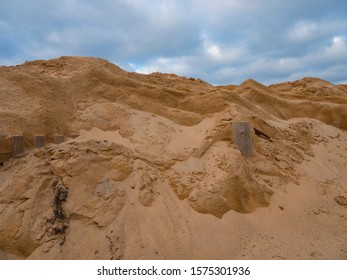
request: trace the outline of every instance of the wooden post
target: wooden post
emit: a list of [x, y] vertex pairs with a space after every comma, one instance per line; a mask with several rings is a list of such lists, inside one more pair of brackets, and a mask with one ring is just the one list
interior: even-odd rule
[[35, 135], [34, 138], [34, 144], [35, 148], [40, 148], [45, 146], [45, 136], [43, 135]]
[[64, 142], [64, 135], [56, 135], [55, 134], [54, 139], [55, 144], [59, 144], [63, 142]]
[[243, 156], [247, 158], [251, 157], [253, 154], [253, 148], [251, 131], [252, 131], [250, 122], [233, 122], [232, 125], [232, 134], [234, 142], [237, 147], [240, 151]]
[[24, 136], [20, 135], [15, 135], [17, 136], [12, 136], [12, 153], [13, 157], [15, 157], [20, 154], [24, 152], [25, 144], [24, 140]]
[[341, 124], [340, 120], [334, 120], [333, 122], [333, 126], [339, 129], [341, 128]]

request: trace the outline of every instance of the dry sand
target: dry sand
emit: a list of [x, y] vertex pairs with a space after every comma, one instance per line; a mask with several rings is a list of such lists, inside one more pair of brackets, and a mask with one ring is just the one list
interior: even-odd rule
[[[28, 62], [15, 67], [0, 67], [0, 154], [11, 151], [11, 135], [22, 134], [26, 140], [26, 151], [20, 157], [6, 161], [0, 167], [0, 259], [276, 259], [347, 259], [347, 85], [334, 85], [319, 79], [307, 78], [294, 82], [265, 86], [249, 79], [239, 86], [213, 86], [201, 80], [157, 73], [148, 75], [129, 73], [106, 61], [93, 58], [63, 57], [55, 60]], [[234, 121], [248, 121], [252, 123], [253, 157], [244, 158], [234, 143], [230, 128]], [[38, 149], [33, 148], [33, 135], [46, 135], [46, 147]], [[60, 144], [52, 144], [54, 134], [64, 134], [67, 140]], [[79, 133], [77, 138], [68, 137]]]

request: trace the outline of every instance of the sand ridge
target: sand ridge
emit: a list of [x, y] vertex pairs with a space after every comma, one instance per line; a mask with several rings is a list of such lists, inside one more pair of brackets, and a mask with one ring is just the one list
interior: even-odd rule
[[[253, 80], [247, 80], [239, 86], [213, 86], [201, 80], [160, 73], [145, 75], [127, 72], [104, 60], [84, 57], [62, 57], [54, 60], [29, 62], [13, 67], [0, 67], [0, 107], [1, 119], [0, 152], [8, 152], [11, 147], [10, 136], [21, 133], [26, 138], [26, 150], [22, 156], [5, 162], [0, 168], [0, 258], [59, 259], [347, 259], [347, 231], [346, 220], [347, 174], [347, 89], [345, 85], [334, 85], [319, 79], [307, 78], [294, 82], [265, 86]], [[252, 124], [253, 156], [246, 159], [235, 146], [230, 127], [234, 121], [247, 121]], [[33, 135], [46, 135], [46, 147], [38, 149], [33, 148]], [[55, 133], [66, 135], [66, 141], [60, 144], [52, 144]]]

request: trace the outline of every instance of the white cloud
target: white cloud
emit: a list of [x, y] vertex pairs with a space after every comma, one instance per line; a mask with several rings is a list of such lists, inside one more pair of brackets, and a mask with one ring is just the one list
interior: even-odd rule
[[331, 44], [329, 47], [325, 48], [323, 55], [325, 58], [336, 59], [342, 59], [346, 60], [347, 58], [347, 45], [346, 40], [344, 37], [340, 36], [336, 36], [334, 37], [333, 38]]
[[202, 47], [205, 53], [213, 59], [219, 60], [223, 58], [220, 47], [210, 39], [204, 31], [202, 32], [201, 32], [200, 36], [202, 43]]
[[215, 63], [234, 63], [243, 60], [247, 52], [245, 48], [240, 46], [236, 46], [235, 44], [223, 44], [216, 42], [212, 41], [206, 33], [203, 30], [200, 34], [201, 43], [201, 47], [204, 51], [199, 56], [203, 56], [205, 55], [207, 59], [211, 58]]
[[287, 35], [290, 40], [294, 42], [305, 43], [309, 43], [319, 38], [323, 38], [327, 36], [331, 36], [337, 32], [345, 32], [347, 29], [347, 19], [340, 20], [332, 19], [324, 19], [317, 21], [300, 20], [298, 21], [286, 31]]
[[290, 39], [294, 41], [306, 42], [317, 36], [317, 32], [319, 32], [319, 26], [316, 22], [298, 21], [294, 26], [294, 27], [289, 30], [288, 34]]
[[[188, 55], [177, 56], [173, 57], [160, 57], [153, 59], [148, 62], [136, 67], [136, 72], [146, 74], [154, 72], [174, 73], [185, 76], [191, 76], [207, 79], [206, 77], [209, 76], [210, 80], [216, 78], [216, 80], [221, 80], [217, 77], [220, 68], [225, 69], [220, 71], [224, 73], [236, 68], [232, 65], [239, 63], [246, 63], [247, 52], [246, 48], [218, 43], [211, 40], [203, 30], [200, 34], [200, 45], [195, 52]], [[212, 67], [216, 69], [216, 74], [211, 69]], [[226, 76], [226, 73], [221, 76]]]
[[222, 55], [220, 47], [216, 44], [212, 44], [208, 46], [206, 46], [206, 51], [208, 55], [215, 59], [219, 60], [223, 58], [223, 55]]
[[191, 72], [191, 70], [189, 64], [187, 64], [187, 58], [183, 57], [169, 58], [164, 57], [160, 57], [156, 59], [145, 65], [136, 68], [135, 71], [138, 73], [144, 74], [148, 74], [156, 72], [169, 73], [174, 73], [178, 75], [186, 75]]

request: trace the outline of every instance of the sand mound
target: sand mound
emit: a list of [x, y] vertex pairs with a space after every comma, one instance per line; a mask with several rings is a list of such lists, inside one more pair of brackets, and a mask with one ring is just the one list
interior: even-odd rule
[[[347, 179], [345, 170], [347, 166], [347, 87], [312, 78], [267, 87], [253, 80], [247, 80], [239, 86], [213, 86], [201, 80], [157, 73], [146, 75], [126, 72], [105, 60], [79, 57], [64, 57], [54, 60], [28, 62], [15, 67], [0, 67], [1, 132], [0, 139], [0, 152], [2, 156], [0, 171], [0, 258], [63, 259], [115, 259], [262, 258], [267, 259], [298, 258], [347, 258], [347, 237], [346, 215]], [[252, 126], [253, 155], [245, 158], [239, 150], [231, 133], [232, 123], [247, 120]], [[18, 157], [5, 160], [12, 151], [12, 135], [24, 135], [26, 151]], [[46, 147], [34, 148], [34, 135], [45, 135]], [[54, 135], [65, 135], [65, 142], [54, 145]]]

